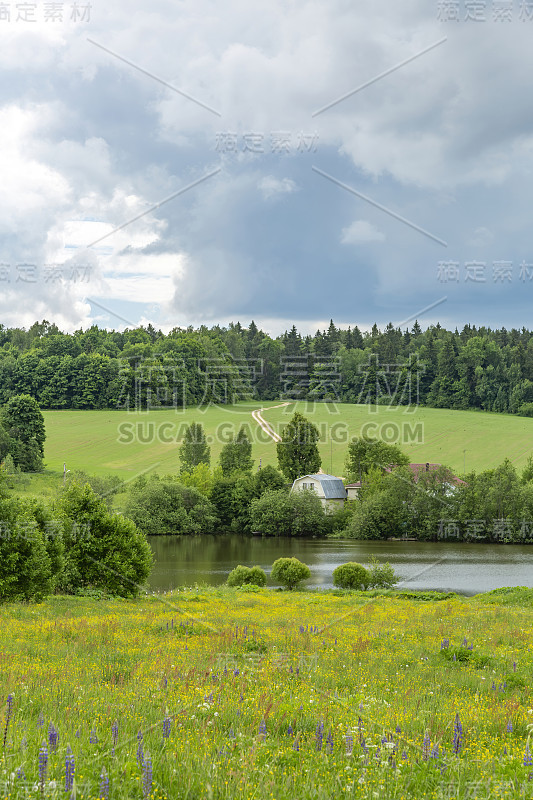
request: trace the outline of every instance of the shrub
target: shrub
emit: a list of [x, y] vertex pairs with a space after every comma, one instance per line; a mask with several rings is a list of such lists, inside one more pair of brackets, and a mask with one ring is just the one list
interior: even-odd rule
[[72, 483], [62, 491], [56, 505], [56, 512], [62, 524], [64, 548], [64, 567], [57, 585], [60, 590], [68, 593], [87, 588], [100, 589], [113, 595], [129, 597], [136, 596], [142, 589], [141, 585], [147, 578], [151, 570], [153, 559], [150, 547], [145, 537], [132, 521], [118, 514], [110, 513], [104, 500], [96, 495], [88, 484], [83, 485]]
[[266, 582], [266, 574], [259, 566], [249, 567], [239, 565], [231, 571], [227, 580], [227, 584], [232, 587], [241, 587], [245, 585], [265, 586]]
[[307, 490], [288, 493], [282, 489], [275, 491], [266, 490], [260, 497], [251, 501], [250, 506], [250, 514], [252, 529], [259, 532], [265, 536], [323, 536], [327, 528], [327, 520], [320, 499], [313, 491]]
[[132, 489], [126, 503], [125, 514], [147, 535], [194, 535], [214, 532], [219, 524], [216, 512], [211, 502], [195, 488], [183, 486], [173, 480], [162, 480], [151, 478], [144, 486], [140, 484]]
[[40, 601], [52, 590], [52, 570], [43, 535], [28, 507], [21, 501], [1, 500], [0, 505], [0, 601]]
[[278, 558], [273, 565], [271, 575], [272, 580], [282, 585], [289, 590], [293, 590], [301, 581], [310, 577], [310, 571], [309, 567], [295, 558]]
[[246, 582], [257, 586], [265, 586], [267, 581], [266, 574], [262, 568], [258, 566], [255, 566], [251, 568], [250, 567], [249, 580]]
[[370, 582], [370, 576], [367, 570], [360, 564], [353, 562], [349, 562], [336, 568], [333, 573], [333, 577], [334, 585], [344, 589], [363, 590], [367, 588]]
[[399, 577], [388, 562], [382, 563], [374, 556], [373, 556], [370, 563], [370, 567], [368, 571], [369, 577], [369, 584], [370, 588], [378, 588], [391, 589], [398, 583]]

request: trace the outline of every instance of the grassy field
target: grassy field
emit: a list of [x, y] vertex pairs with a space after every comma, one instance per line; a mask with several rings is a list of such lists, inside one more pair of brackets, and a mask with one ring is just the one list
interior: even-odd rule
[[[246, 593], [235, 590], [198, 588], [132, 601], [53, 597], [41, 605], [5, 605], [0, 608], [2, 638], [0, 735], [3, 739], [0, 797], [7, 798], [131, 798], [210, 800], [237, 798], [244, 800], [323, 800], [333, 798], [533, 798], [533, 762], [528, 744], [533, 712], [531, 681], [533, 670], [532, 590], [520, 589], [469, 598], [419, 596], [418, 600], [402, 596], [266, 591]], [[74, 785], [65, 792], [66, 757], [74, 761]], [[11, 712], [5, 701], [12, 694]]]
[[[282, 408], [270, 408], [278, 403], [265, 403], [264, 417], [279, 432], [295, 410], [299, 410], [316, 424], [323, 436], [320, 446], [323, 470], [344, 475], [344, 461], [349, 439], [365, 431], [388, 441], [398, 441], [414, 462], [435, 462], [447, 464], [457, 472], [486, 469], [498, 465], [507, 457], [518, 467], [523, 467], [533, 450], [533, 420], [510, 415], [418, 408], [412, 413], [405, 413], [405, 409], [378, 408], [376, 414], [370, 406], [341, 404], [337, 405], [294, 403]], [[181, 411], [152, 411], [140, 414], [123, 411], [44, 411], [47, 436], [44, 458], [49, 471], [62, 473], [64, 461], [71, 470], [80, 469], [93, 474], [116, 474], [126, 481], [143, 472], [155, 471], [163, 474], [179, 470], [178, 449], [184, 427], [194, 421], [201, 421], [210, 440], [212, 463], [216, 461], [224, 442], [245, 423], [253, 442], [253, 454], [256, 464], [277, 464], [275, 443], [262, 432], [252, 418], [251, 412], [260, 406], [256, 403], [244, 403], [236, 406], [192, 408]]]

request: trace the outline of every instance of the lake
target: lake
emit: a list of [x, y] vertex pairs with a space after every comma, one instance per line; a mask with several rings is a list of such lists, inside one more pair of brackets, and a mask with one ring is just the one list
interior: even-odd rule
[[261, 566], [268, 575], [272, 564], [278, 557], [296, 557], [311, 567], [311, 577], [304, 585], [310, 588], [333, 588], [332, 574], [335, 567], [348, 561], [355, 561], [367, 566], [372, 555], [391, 564], [403, 580], [399, 588], [451, 591], [469, 595], [505, 586], [533, 586], [533, 546], [436, 542], [369, 541], [246, 537], [233, 535], [185, 537], [171, 536], [147, 537], [155, 556], [155, 563], [149, 583], [151, 589], [161, 591], [204, 583], [215, 586], [225, 583], [229, 573], [237, 564]]

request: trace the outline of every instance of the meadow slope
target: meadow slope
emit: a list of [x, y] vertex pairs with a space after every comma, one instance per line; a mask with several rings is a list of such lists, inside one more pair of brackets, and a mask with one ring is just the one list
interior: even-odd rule
[[[372, 435], [382, 435], [387, 441], [398, 441], [413, 462], [437, 462], [449, 465], [459, 474], [473, 469], [477, 471], [497, 466], [507, 457], [519, 468], [523, 467], [532, 451], [533, 419], [485, 412], [416, 408], [409, 414], [404, 408], [394, 409], [361, 405], [292, 403], [282, 409], [273, 402], [263, 404], [265, 420], [279, 433], [295, 410], [299, 410], [317, 425], [321, 433], [320, 447], [323, 470], [344, 475], [344, 461], [349, 439], [366, 431]], [[216, 461], [224, 442], [244, 423], [253, 441], [255, 465], [277, 464], [275, 443], [259, 427], [252, 417], [252, 411], [262, 404], [243, 403], [238, 405], [188, 409], [179, 412], [166, 410], [137, 413], [122, 411], [44, 411], [46, 430], [45, 459], [47, 470], [62, 471], [64, 461], [71, 470], [81, 469], [94, 474], [116, 474], [126, 480], [144, 471], [175, 472], [179, 469], [179, 444], [185, 426], [194, 421], [202, 422], [210, 441], [212, 462]]]

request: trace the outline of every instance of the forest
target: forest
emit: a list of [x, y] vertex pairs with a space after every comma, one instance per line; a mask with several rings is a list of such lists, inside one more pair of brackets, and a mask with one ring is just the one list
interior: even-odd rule
[[533, 416], [533, 333], [525, 328], [508, 330], [466, 325], [460, 330], [449, 331], [437, 324], [423, 330], [418, 322], [403, 331], [389, 323], [382, 331], [375, 323], [370, 331], [361, 332], [357, 325], [341, 329], [331, 321], [327, 330], [318, 330], [314, 336], [302, 336], [295, 327], [274, 339], [251, 322], [246, 328], [238, 322], [225, 327], [173, 328], [167, 335], [151, 325], [118, 331], [92, 327], [69, 334], [61, 332], [56, 325], [45, 320], [33, 324], [29, 329], [0, 327], [0, 406], [16, 395], [31, 395], [43, 409], [151, 408], [237, 402], [244, 399], [271, 400], [288, 399], [403, 405], [419, 404], [438, 408], [473, 409]]

